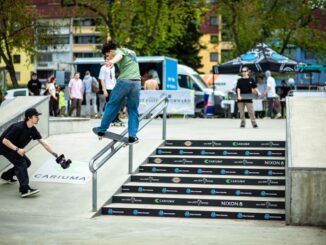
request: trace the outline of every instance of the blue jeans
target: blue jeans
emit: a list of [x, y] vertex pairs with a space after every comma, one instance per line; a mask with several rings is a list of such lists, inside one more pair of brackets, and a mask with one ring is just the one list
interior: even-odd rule
[[126, 97], [128, 99], [127, 103], [128, 117], [129, 117], [128, 122], [128, 132], [130, 137], [136, 137], [139, 125], [139, 116], [138, 111], [140, 92], [141, 84], [140, 86], [140, 81], [122, 80], [118, 80], [116, 85], [112, 91], [110, 97], [109, 101], [106, 105], [103, 117], [102, 118], [100, 127], [96, 128], [98, 132], [104, 132], [108, 129], [111, 122], [113, 122], [120, 110]]

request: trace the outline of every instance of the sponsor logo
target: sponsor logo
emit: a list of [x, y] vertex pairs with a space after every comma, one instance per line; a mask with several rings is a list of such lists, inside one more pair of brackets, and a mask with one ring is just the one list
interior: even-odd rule
[[159, 216], [164, 216], [164, 211], [160, 210], [159, 212]]
[[250, 151], [245, 151], [245, 155], [248, 156], [251, 154]]
[[272, 151], [268, 151], [267, 154], [268, 156], [272, 156], [273, 154], [273, 152]]
[[223, 169], [221, 169], [220, 172], [221, 175], [223, 175], [227, 172]]
[[215, 212], [211, 212], [210, 216], [213, 218], [217, 217], [217, 214]]
[[197, 183], [201, 183], [205, 184], [208, 183], [213, 183], [213, 180], [210, 180], [206, 178], [201, 178], [203, 179], [195, 179], [194, 182]]
[[113, 210], [112, 209], [108, 209], [108, 212], [106, 212], [110, 215], [113, 214]]
[[266, 202], [265, 204], [266, 208], [270, 208], [272, 204], [270, 202]]
[[181, 172], [180, 171], [180, 169], [179, 168], [175, 168], [174, 172], [177, 173]]
[[241, 191], [240, 190], [236, 190], [235, 195], [240, 196], [241, 195]]
[[178, 177], [174, 177], [173, 179], [172, 177], [172, 182], [175, 183], [180, 183], [181, 181], [182, 180]]
[[269, 170], [268, 173], [269, 176], [272, 176], [273, 175], [273, 171], [271, 170]]
[[157, 168], [155, 167], [153, 167], [152, 170], [152, 172], [157, 172]]
[[190, 212], [189, 211], [185, 211], [187, 212], [184, 212], [184, 215], [185, 217], [189, 217], [190, 216]]
[[243, 179], [227, 179], [224, 181], [228, 184], [245, 184], [245, 180]]
[[185, 141], [184, 144], [186, 146], [191, 146], [192, 144], [192, 142], [190, 141]]
[[244, 170], [244, 175], [249, 175], [250, 174], [249, 170]]
[[265, 191], [261, 191], [260, 194], [263, 198], [264, 197], [266, 196], [266, 192]]
[[205, 155], [206, 154], [205, 150], [201, 150], [200, 153], [201, 155]]
[[162, 154], [163, 152], [163, 151], [159, 149], [157, 152], [159, 153], [157, 154]]
[[162, 193], [166, 193], [167, 192], [167, 188], [163, 187], [165, 188], [162, 188]]
[[233, 146], [237, 147], [238, 146], [250, 146], [250, 143], [248, 142], [233, 142], [232, 145]]
[[243, 202], [239, 201], [221, 201], [221, 205], [223, 206], [232, 207], [243, 207]]
[[197, 172], [198, 174], [202, 174], [203, 172], [203, 170], [202, 169], [198, 169]]
[[142, 191], [143, 193], [143, 188], [141, 187], [140, 187], [136, 190], [141, 193]]
[[162, 163], [162, 159], [160, 158], [155, 158], [154, 160], [154, 164], [155, 163], [159, 164]]
[[242, 219], [243, 218], [243, 214], [242, 213], [238, 213], [237, 216], [238, 219]]
[[264, 163], [265, 165], [278, 166], [284, 166], [284, 161], [272, 160], [265, 160]]
[[268, 214], [264, 214], [264, 219], [269, 220], [270, 219], [270, 215]]
[[139, 213], [139, 211], [137, 210], [133, 210], [133, 215], [137, 216]]
[[183, 150], [179, 150], [179, 154], [182, 155], [184, 154], [184, 151]]
[[193, 191], [189, 188], [187, 188], [186, 191], [187, 194], [191, 194], [192, 192]]
[[153, 200], [155, 201], [154, 202], [157, 204], [174, 204], [175, 202], [175, 200], [171, 199], [163, 199], [157, 198]]
[[217, 194], [216, 193], [216, 190], [214, 189], [213, 189], [209, 192], [213, 195]]
[[228, 155], [228, 151], [223, 151], [223, 155], [225, 156]]

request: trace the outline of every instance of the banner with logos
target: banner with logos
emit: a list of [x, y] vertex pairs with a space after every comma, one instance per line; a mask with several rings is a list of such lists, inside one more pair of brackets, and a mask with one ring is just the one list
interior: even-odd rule
[[31, 177], [31, 181], [42, 182], [62, 183], [77, 184], [86, 184], [91, 178], [91, 174], [89, 170], [87, 162], [83, 162], [73, 161], [69, 168], [63, 170], [60, 165], [55, 162], [55, 160], [49, 160], [42, 165]]
[[[195, 107], [194, 98], [194, 90], [142, 90], [140, 94], [140, 104], [138, 109], [140, 114], [142, 114], [157, 103], [165, 94], [168, 98], [169, 102], [167, 109], [167, 114], [180, 114], [193, 115]], [[160, 107], [157, 108], [160, 109]]]

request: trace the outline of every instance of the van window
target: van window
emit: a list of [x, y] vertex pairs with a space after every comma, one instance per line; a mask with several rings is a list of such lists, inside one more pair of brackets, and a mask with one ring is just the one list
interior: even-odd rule
[[201, 91], [199, 87], [190, 76], [184, 75], [178, 75], [178, 79], [179, 87], [183, 88], [188, 89], [194, 90]]
[[25, 90], [21, 90], [19, 91], [15, 91], [13, 94], [14, 97], [21, 96], [26, 96], [26, 91]]

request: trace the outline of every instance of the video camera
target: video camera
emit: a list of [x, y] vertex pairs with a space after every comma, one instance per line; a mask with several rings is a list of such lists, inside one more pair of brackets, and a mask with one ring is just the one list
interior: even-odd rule
[[69, 167], [72, 162], [70, 159], [65, 159], [65, 158], [64, 154], [61, 154], [60, 156], [56, 158], [56, 162], [61, 165], [62, 168], [65, 169], [69, 168]]

